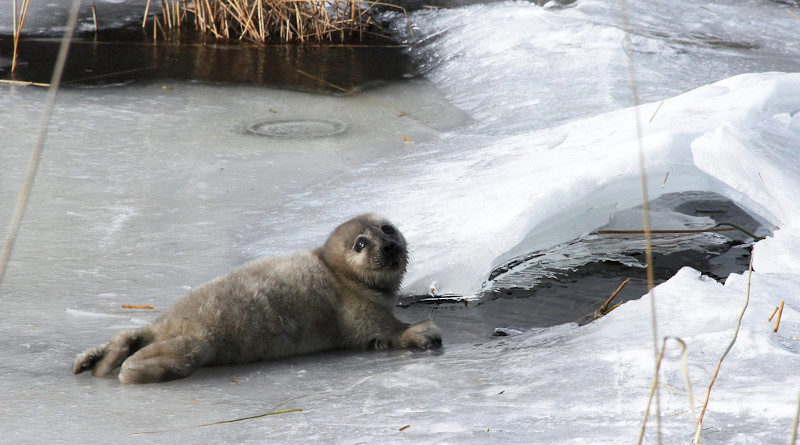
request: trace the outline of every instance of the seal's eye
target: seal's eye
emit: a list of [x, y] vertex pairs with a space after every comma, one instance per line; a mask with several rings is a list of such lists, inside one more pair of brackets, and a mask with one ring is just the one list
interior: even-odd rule
[[396, 230], [390, 225], [385, 225], [381, 226], [381, 231], [386, 234], [391, 235], [396, 233]]
[[364, 237], [358, 237], [354, 244], [353, 249], [357, 252], [361, 252], [369, 243], [369, 241]]

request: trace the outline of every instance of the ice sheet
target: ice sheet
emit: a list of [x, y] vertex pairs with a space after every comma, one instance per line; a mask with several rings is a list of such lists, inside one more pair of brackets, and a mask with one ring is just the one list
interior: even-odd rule
[[[306, 443], [310, 441], [357, 443], [362, 441], [436, 443], [455, 441], [468, 443], [552, 441], [565, 442], [618, 443], [636, 437], [650, 385], [653, 352], [649, 340], [649, 301], [645, 299], [627, 303], [604, 318], [587, 326], [565, 325], [478, 344], [449, 345], [443, 354], [425, 353], [326, 354], [266, 364], [202, 370], [188, 380], [143, 387], [121, 386], [111, 379], [72, 378], [62, 364], [71, 359], [70, 341], [58, 339], [58, 330], [39, 325], [25, 334], [3, 335], [3, 350], [9, 359], [2, 369], [4, 439], [13, 442], [68, 441], [98, 442], [111, 437], [126, 443], [163, 443], [209, 441]], [[736, 346], [726, 359], [705, 417], [704, 440], [708, 443], [781, 443], [787, 439], [798, 386], [798, 306], [800, 302], [800, 279], [792, 275], [754, 274], [749, 308]], [[732, 276], [724, 286], [688, 268], [657, 289], [660, 333], [680, 337], [689, 344], [689, 371], [697, 406], [744, 303], [746, 277]], [[687, 443], [693, 435], [692, 420], [681, 374], [679, 348], [670, 343], [663, 366], [662, 429], [667, 443]], [[298, 408], [302, 411], [223, 425], [189, 428], [205, 423]], [[786, 300], [781, 328], [775, 335], [766, 319], [778, 300]], [[651, 418], [647, 442], [654, 442], [654, 422]], [[138, 432], [177, 430], [142, 435]]]
[[[474, 344], [446, 343], [443, 352], [335, 353], [246, 366], [206, 369], [185, 380], [141, 387], [121, 386], [116, 380], [69, 375], [73, 355], [124, 328], [150, 321], [191, 287], [261, 254], [275, 254], [316, 245], [332, 226], [354, 213], [377, 209], [395, 220], [411, 243], [415, 259], [404, 292], [427, 292], [433, 280], [441, 293], [478, 291], [493, 266], [524, 252], [556, 246], [605, 225], [611, 214], [640, 204], [638, 165], [616, 2], [579, 1], [573, 7], [542, 9], [526, 2], [417, 13], [411, 50], [427, 67], [432, 87], [394, 86], [349, 98], [189, 83], [63, 90], [28, 213], [0, 297], [0, 428], [8, 442], [164, 443], [201, 442], [401, 442], [430, 443], [543, 442], [616, 443], [632, 441], [638, 431], [652, 372], [648, 298], [628, 303], [584, 328], [567, 325]], [[637, 75], [642, 87], [646, 158], [651, 196], [688, 189], [720, 192], [780, 228], [772, 237], [756, 244], [752, 299], [736, 346], [726, 360], [706, 414], [704, 437], [708, 443], [778, 443], [787, 441], [797, 393], [800, 287], [798, 174], [800, 75], [771, 72], [726, 78], [743, 72], [798, 71], [796, 20], [776, 3], [752, 2], [644, 2], [631, 5]], [[679, 336], [689, 344], [691, 378], [698, 401], [729, 338], [744, 300], [745, 277], [733, 275], [722, 285], [686, 269], [656, 290], [660, 334]], [[45, 92], [4, 87], [0, 93], [0, 228], [6, 229]], [[276, 142], [244, 134], [245, 125], [274, 115], [353, 120], [353, 132], [329, 140]], [[663, 432], [668, 443], [688, 442], [693, 432], [675, 349], [669, 349], [664, 367]], [[303, 411], [208, 427], [183, 428], [294, 407]], [[779, 300], [786, 301], [779, 332], [765, 321]], [[154, 311], [124, 311], [120, 304], [152, 304]], [[453, 101], [476, 121], [471, 124], [447, 103]], [[140, 432], [177, 428], [169, 432], [135, 435]]]
[[[63, 31], [68, 15], [73, 0], [56, 0], [38, 1], [34, 0], [30, 2], [23, 29], [27, 35], [44, 35]], [[140, 22], [148, 0], [95, 0], [99, 28], [116, 28], [136, 21]], [[94, 29], [94, 25], [92, 17], [92, 2], [83, 0], [81, 4], [78, 22], [78, 29], [82, 31], [90, 31]], [[10, 0], [0, 11], [0, 33], [11, 34], [13, 30], [13, 11]], [[160, 8], [160, 2], [152, 1], [152, 8]], [[19, 0], [18, 7], [23, 3]]]

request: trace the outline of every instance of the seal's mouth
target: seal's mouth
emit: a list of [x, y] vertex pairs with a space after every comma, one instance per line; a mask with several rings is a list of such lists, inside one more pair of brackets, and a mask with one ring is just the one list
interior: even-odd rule
[[396, 253], [398, 254], [390, 255], [383, 255], [375, 258], [375, 264], [378, 269], [389, 270], [397, 270], [401, 269], [405, 267], [406, 261], [405, 254], [401, 252]]

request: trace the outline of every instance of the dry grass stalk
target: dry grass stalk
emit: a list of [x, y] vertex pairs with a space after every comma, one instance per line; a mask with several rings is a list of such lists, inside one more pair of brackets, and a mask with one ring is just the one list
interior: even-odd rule
[[18, 5], [17, 0], [13, 0], [12, 13], [13, 11], [13, 52], [11, 74], [15, 72], [17, 64], [18, 46], [21, 32], [23, 28], [29, 5], [30, 5], [30, 0], [23, 0], [18, 12]]
[[[362, 1], [350, 0], [195, 0], [191, 2], [184, 0], [161, 0], [161, 13], [152, 17], [155, 38], [160, 33], [167, 37], [169, 32], [178, 36], [182, 29], [193, 29], [202, 34], [221, 40], [238, 39], [262, 44], [275, 41], [299, 42], [318, 41], [342, 41], [352, 38], [361, 38], [365, 35], [383, 36], [380, 27], [371, 20], [370, 12], [377, 6], [396, 9], [406, 13], [404, 8], [387, 3], [371, 0]], [[150, 1], [148, 0], [143, 20], [143, 28], [147, 24]]]
[[[609, 309], [609, 305], [622, 289], [630, 280], [630, 277], [621, 283], [618, 287], [605, 301], [597, 310], [591, 313], [584, 315], [576, 322], [581, 323], [585, 321], [589, 321], [594, 320], [601, 318], [609, 313], [615, 309], [623, 303], [619, 303]], [[414, 142], [410, 139], [404, 138], [404, 142]]]
[[601, 316], [607, 314], [607, 308], [610, 303], [622, 289], [630, 280], [630, 278], [626, 278], [628, 279], [624, 280], [597, 311]]
[[662, 106], [664, 102], [665, 101], [661, 101], [654, 112], [650, 118], [648, 122], [651, 123]]
[[20, 86], [29, 86], [44, 87], [48, 87], [51, 85], [48, 83], [42, 83], [26, 81], [22, 81], [5, 79], [0, 79], [0, 84], [6, 84]]
[[770, 316], [767, 321], [770, 322], [771, 322], [777, 312], [779, 308], [779, 306], [776, 306]]
[[698, 229], [647, 229], [643, 230], [635, 229], [626, 230], [614, 229], [609, 229], [597, 230], [595, 234], [644, 234], [648, 233], [655, 234], [681, 234], [731, 231], [736, 230], [752, 238], [757, 241], [765, 239], [735, 224], [725, 222], [721, 222], [710, 228]]
[[782, 312], [784, 306], [784, 302], [783, 299], [780, 303], [776, 320], [773, 331], [775, 334], [778, 330], [781, 318]]
[[148, 14], [150, 6], [151, 0], [148, 0], [145, 7], [144, 16], [143, 14], [142, 28], [145, 28]]
[[169, 432], [179, 431], [191, 428], [195, 428], [218, 425], [227, 424], [236, 422], [261, 418], [268, 416], [297, 412], [301, 412], [304, 410], [297, 408], [299, 409], [292, 409], [277, 411], [271, 411], [266, 413], [234, 419], [214, 422], [191, 426], [185, 427], [162, 430], [148, 431], [136, 432], [132, 434], [136, 435], [153, 434]]
[[94, 31], [96, 34], [98, 31], [98, 23], [97, 19], [96, 2], [92, 1], [92, 15], [93, 19]]
[[753, 258], [752, 251], [751, 253], [748, 270], [748, 278], [746, 290], [746, 300], [737, 322], [733, 337], [731, 341], [717, 363], [717, 367], [707, 390], [707, 394], [698, 421], [697, 421], [695, 434], [693, 442], [696, 444], [700, 443], [704, 415], [708, 405], [712, 388], [717, 378], [723, 361], [732, 348], [736, 341], [743, 317], [749, 304], [752, 272]]
[[[657, 359], [656, 366], [656, 376], [659, 371], [662, 362], [667, 340], [672, 339], [678, 342], [682, 350], [681, 356], [683, 375], [689, 405], [692, 416], [692, 425], [695, 424], [696, 418], [693, 393], [688, 372], [688, 349], [686, 344], [681, 338], [675, 337], [664, 337], [662, 343]], [[649, 417], [649, 412], [658, 384], [658, 379], [654, 378], [652, 383], [647, 405], [645, 411], [641, 426], [637, 444], [642, 444], [647, 421]]]

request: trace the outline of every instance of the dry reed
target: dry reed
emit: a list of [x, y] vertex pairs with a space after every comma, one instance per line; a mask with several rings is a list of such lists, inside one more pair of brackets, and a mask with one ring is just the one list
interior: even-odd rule
[[18, 47], [20, 35], [23, 28], [29, 5], [30, 5], [30, 0], [22, 0], [22, 3], [18, 9], [18, 0], [13, 0], [12, 10], [13, 16], [13, 51], [11, 73], [15, 72], [17, 64]]
[[634, 230], [622, 230], [612, 229], [597, 230], [595, 234], [643, 234], [647, 233], [654, 234], [681, 234], [698, 233], [713, 232], [738, 231], [752, 238], [757, 241], [765, 239], [764, 237], [758, 236], [751, 232], [735, 224], [725, 222], [721, 222], [710, 228], [698, 229], [676, 229], [662, 230], [648, 229], [642, 230], [638, 229]]
[[610, 303], [622, 289], [630, 280], [630, 278], [625, 279], [618, 287], [608, 298], [603, 304], [596, 312], [598, 318], [608, 313], [608, 306]]
[[770, 322], [771, 322], [777, 312], [779, 308], [779, 306], [776, 306], [773, 311], [769, 317], [767, 321]]
[[299, 408], [295, 409], [282, 410], [278, 411], [274, 410], [266, 413], [250, 416], [233, 419], [207, 423], [193, 426], [170, 429], [138, 432], [132, 433], [136, 435], [153, 434], [179, 431], [191, 428], [195, 428], [219, 425], [255, 419], [270, 416], [303, 411], [302, 409]]
[[784, 302], [785, 301], [781, 300], [779, 307], [776, 321], [774, 327], [773, 332], [777, 332], [779, 327], [783, 309], [784, 307]]
[[[221, 40], [237, 40], [263, 44], [276, 41], [297, 42], [344, 41], [355, 38], [361, 39], [365, 36], [384, 36], [380, 27], [372, 18], [377, 8], [391, 8], [406, 13], [402, 7], [378, 1], [333, 0], [161, 0], [161, 13], [153, 15], [151, 19], [154, 41], [160, 35], [164, 37], [181, 37], [182, 32], [194, 30], [203, 36]], [[150, 4], [148, 0], [143, 20], [143, 27], [147, 27]]]
[[601, 318], [609, 313], [617, 307], [623, 303], [619, 303], [615, 306], [608, 308], [611, 302], [619, 293], [622, 289], [630, 280], [630, 278], [626, 278], [618, 287], [605, 301], [597, 310], [591, 313], [582, 316], [582, 317], [576, 321], [580, 323], [587, 321], [595, 320]]
[[[659, 371], [662, 362], [666, 346], [667, 340], [672, 339], [678, 343], [681, 348], [681, 359], [684, 382], [692, 419], [693, 427], [696, 421], [694, 396], [688, 371], [688, 349], [686, 343], [681, 338], [668, 336], [663, 338], [656, 365], [656, 376]], [[658, 383], [658, 378], [654, 378], [652, 382], [648, 400], [637, 441], [637, 445], [641, 444], [643, 440], [646, 426], [650, 411], [654, 395], [657, 389]]]
[[696, 428], [693, 443], [700, 444], [704, 416], [710, 399], [711, 391], [719, 373], [723, 361], [734, 345], [736, 341], [743, 317], [749, 304], [751, 284], [753, 260], [753, 255], [751, 251], [748, 269], [748, 276], [746, 288], [746, 297], [744, 306], [739, 316], [732, 339], [720, 358], [717, 364], [716, 369], [707, 389], [706, 395], [701, 412], [696, 424]]
[[96, 8], [96, 2], [92, 1], [92, 16], [93, 20], [94, 32], [97, 33], [98, 31], [97, 11]]
[[27, 81], [22, 81], [10, 79], [0, 79], [0, 84], [4, 84], [20, 86], [27, 86], [44, 87], [48, 87], [51, 85], [48, 83], [33, 82]]

